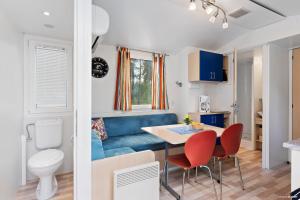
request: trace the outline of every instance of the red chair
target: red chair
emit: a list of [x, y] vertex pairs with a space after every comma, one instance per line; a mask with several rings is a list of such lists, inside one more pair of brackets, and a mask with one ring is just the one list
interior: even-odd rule
[[215, 146], [215, 149], [213, 154], [214, 158], [214, 162], [215, 164], [215, 159], [216, 157], [219, 161], [219, 168], [220, 188], [220, 199], [222, 199], [222, 161], [232, 156], [236, 159], [240, 176], [241, 185], [243, 190], [244, 190], [244, 183], [242, 178], [242, 174], [240, 169], [239, 158], [237, 157], [237, 153], [240, 147], [241, 140], [243, 129], [243, 125], [239, 123], [238, 124], [234, 124], [225, 129], [220, 139], [221, 139], [221, 144]]
[[184, 170], [183, 174], [182, 187], [182, 192], [181, 199], [183, 199], [184, 192], [185, 176], [187, 171], [193, 168], [202, 167], [206, 168], [208, 170], [214, 189], [215, 194], [217, 200], [218, 198], [215, 186], [210, 168], [207, 165], [209, 161], [212, 157], [214, 151], [216, 140], [216, 132], [214, 131], [208, 130], [210, 131], [206, 131], [199, 133], [198, 133], [190, 137], [187, 141], [184, 147], [184, 153], [182, 154], [176, 155], [172, 155], [167, 158], [167, 162], [169, 162], [175, 165], [176, 165]]

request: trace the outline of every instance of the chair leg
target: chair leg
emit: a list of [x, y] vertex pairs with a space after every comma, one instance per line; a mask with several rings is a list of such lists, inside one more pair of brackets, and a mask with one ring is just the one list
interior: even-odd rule
[[223, 161], [219, 160], [219, 174], [220, 188], [220, 200], [222, 200], [222, 162]]
[[186, 170], [184, 170], [183, 175], [182, 183], [182, 187], [181, 198], [179, 199], [183, 200], [184, 198], [184, 188], [185, 180]]
[[215, 171], [216, 161], [216, 157], [213, 157], [213, 172], [215, 175]]
[[198, 183], [198, 167], [196, 167], [195, 174], [195, 182]]
[[241, 186], [242, 186], [242, 190], [245, 190], [244, 185], [244, 184], [241, 171], [240, 166], [240, 162], [238, 157], [236, 156], [235, 155], [237, 162], [238, 168], [240, 176]]
[[218, 200], [217, 190], [216, 192], [216, 190], [214, 181], [212, 175], [210, 168], [207, 166], [201, 166], [204, 167], [208, 170], [210, 177], [210, 178], [212, 182], [215, 195], [216, 199], [217, 200]]
[[189, 184], [190, 180], [190, 169], [188, 169], [187, 172], [187, 181]]

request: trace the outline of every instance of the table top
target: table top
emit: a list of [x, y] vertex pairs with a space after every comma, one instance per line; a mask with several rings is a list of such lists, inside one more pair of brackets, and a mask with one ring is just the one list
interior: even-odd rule
[[[168, 129], [173, 128], [186, 126], [181, 124], [177, 124], [175, 125], [156, 126], [150, 127], [143, 127], [142, 130], [143, 130], [153, 135], [154, 135], [167, 142], [174, 145], [180, 144], [184, 144], [188, 139], [190, 137], [196, 133], [186, 134], [179, 134]], [[199, 130], [202, 131], [209, 130], [213, 130], [217, 133], [217, 137], [220, 137], [222, 134], [224, 130], [224, 128], [221, 128], [213, 126], [203, 124], [203, 130]]]
[[283, 143], [283, 147], [287, 148], [291, 150], [298, 151], [300, 151], [300, 139], [294, 139], [296, 140], [292, 140], [288, 142]]

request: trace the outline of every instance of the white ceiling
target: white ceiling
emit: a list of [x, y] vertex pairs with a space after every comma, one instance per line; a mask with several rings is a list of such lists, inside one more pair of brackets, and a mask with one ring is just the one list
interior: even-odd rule
[[261, 3], [287, 16], [291, 16], [298, 15], [300, 14], [300, 1], [298, 0], [256, 0], [256, 1]]
[[[73, 0], [0, 0], [0, 12], [4, 13], [19, 29], [20, 31], [31, 34], [35, 34], [43, 36], [47, 36], [55, 38], [62, 39], [72, 40], [73, 36], [73, 11], [74, 9]], [[44, 11], [48, 11], [52, 14], [49, 16], [45, 16], [41, 13]], [[54, 28], [46, 28], [43, 24], [49, 24], [54, 26]]]
[[[94, 0], [94, 3], [102, 7], [108, 11], [111, 20], [109, 32], [104, 37], [104, 44], [117, 45], [140, 49], [167, 52], [176, 52], [187, 46], [194, 46], [206, 49], [216, 50], [230, 41], [252, 29], [268, 25], [284, 19], [284, 18], [265, 9], [247, 0], [217, 0], [218, 4], [223, 6], [228, 13], [229, 13], [244, 6], [252, 12], [236, 21], [229, 17], [229, 29], [223, 31], [220, 19], [214, 25], [208, 21], [209, 17], [202, 9], [198, 9], [195, 13], [188, 10], [189, 0], [108, 0]], [[270, 0], [265, 2], [274, 9], [279, 11], [286, 15], [291, 15], [300, 14], [300, 0]], [[286, 5], [287, 1], [292, 4]]]
[[[208, 21], [209, 16], [206, 15], [204, 11], [200, 9], [195, 12], [191, 12], [187, 8], [189, 0], [94, 0], [94, 3], [102, 7], [108, 11], [111, 19], [110, 31], [105, 35], [104, 44], [127, 46], [133, 48], [166, 52], [170, 53], [179, 51], [186, 46], [194, 46], [206, 49], [216, 50], [225, 44], [250, 30], [251, 26], [263, 26], [283, 19], [265, 10], [253, 5], [249, 6], [249, 0], [217, 0], [217, 3], [223, 6], [228, 13], [240, 7], [251, 7], [251, 15], [242, 17], [239, 21], [235, 21], [229, 17], [229, 29], [225, 30], [222, 29], [220, 20], [213, 24]], [[71, 40], [73, 37], [73, 0], [0, 0], [0, 12], [6, 14], [13, 23], [23, 32], [51, 37]], [[300, 0], [256, 0], [288, 16], [300, 14]], [[49, 11], [52, 15], [48, 17], [42, 14], [43, 11]], [[54, 29], [46, 28], [43, 24], [50, 24], [54, 26]]]

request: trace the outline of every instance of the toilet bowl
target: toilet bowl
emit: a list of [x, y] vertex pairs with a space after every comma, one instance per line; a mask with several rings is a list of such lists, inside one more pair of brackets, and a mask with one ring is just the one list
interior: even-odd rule
[[32, 174], [33, 174], [39, 177], [39, 183], [36, 192], [37, 199], [41, 200], [45, 200], [50, 198], [55, 195], [56, 192], [58, 187], [57, 184], [56, 178], [55, 178], [54, 174], [57, 170], [62, 164], [63, 162], [64, 154], [62, 151], [55, 149], [46, 149], [48, 150], [43, 150], [35, 154], [29, 159], [28, 164], [28, 168]]

